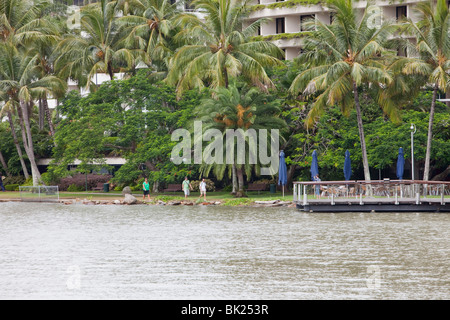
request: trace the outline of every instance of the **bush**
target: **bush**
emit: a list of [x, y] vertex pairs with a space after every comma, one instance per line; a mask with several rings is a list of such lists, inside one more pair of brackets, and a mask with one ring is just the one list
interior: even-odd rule
[[227, 192], [231, 192], [232, 190], [232, 185], [228, 185], [226, 186], [221, 190]]
[[72, 192], [76, 192], [85, 191], [85, 186], [84, 188], [76, 185], [74, 184], [70, 185], [67, 189], [67, 191]]
[[[74, 190], [72, 186], [72, 191], [84, 191], [86, 188], [86, 175], [78, 173], [71, 177], [62, 178], [58, 184], [59, 187], [59, 191], [68, 191], [69, 186], [73, 185], [80, 189]], [[94, 188], [99, 184], [107, 183], [111, 179], [112, 175], [92, 174], [87, 174], [87, 186], [88, 190], [92, 190]]]
[[6, 191], [15, 191], [19, 190], [19, 184], [11, 184], [3, 186], [5, 187]]
[[12, 185], [14, 184], [21, 185], [25, 182], [25, 178], [22, 176], [14, 176], [10, 177], [6, 177], [3, 181], [3, 183], [6, 187], [6, 185]]
[[139, 185], [132, 186], [130, 187], [131, 191], [142, 191], [142, 184], [137, 184]]
[[[209, 179], [205, 179], [206, 185], [206, 189], [208, 192], [213, 191], [215, 191], [215, 185], [213, 181]], [[193, 191], [195, 191], [199, 192], [199, 185], [201, 181], [201, 180], [199, 181], [191, 181], [191, 185], [193, 189]]]

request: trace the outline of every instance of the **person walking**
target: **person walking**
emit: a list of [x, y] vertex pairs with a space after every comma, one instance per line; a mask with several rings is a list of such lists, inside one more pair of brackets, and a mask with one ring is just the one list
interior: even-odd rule
[[193, 189], [187, 176], [186, 175], [185, 179], [182, 184], [182, 188], [184, 192], [185, 196], [185, 200], [186, 199], [188, 195], [189, 197], [190, 191], [191, 190]]
[[148, 188], [150, 188], [149, 183], [147, 178], [146, 177], [142, 185], [143, 191], [143, 200], [145, 200], [145, 196], [147, 196], [150, 201], [151, 199], [149, 193], [150, 193], [150, 189]]
[[3, 178], [1, 171], [0, 174], [0, 187], [2, 190], [2, 192], [5, 192], [5, 189], [3, 184], [3, 180], [4, 176]]
[[203, 194], [204, 200], [205, 202], [206, 200], [206, 183], [204, 178], [203, 178], [199, 185], [200, 194], [199, 198], [203, 197], [202, 196]]

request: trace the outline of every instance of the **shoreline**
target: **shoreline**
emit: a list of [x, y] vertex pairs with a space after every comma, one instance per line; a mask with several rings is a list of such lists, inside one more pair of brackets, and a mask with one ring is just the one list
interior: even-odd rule
[[271, 200], [259, 200], [252, 198], [242, 197], [244, 198], [218, 199], [204, 200], [198, 201], [199, 198], [191, 199], [170, 199], [170, 196], [162, 196], [165, 200], [160, 199], [158, 196], [150, 200], [145, 200], [139, 199], [133, 196], [126, 195], [121, 197], [118, 194], [117, 197], [112, 196], [112, 199], [93, 199], [93, 197], [70, 197], [52, 201], [24, 201], [19, 198], [12, 198], [4, 199], [0, 198], [0, 203], [7, 202], [19, 202], [42, 203], [57, 203], [65, 205], [140, 205], [173, 206], [223, 206], [262, 207], [290, 207], [295, 208], [296, 206], [293, 201], [277, 199]]

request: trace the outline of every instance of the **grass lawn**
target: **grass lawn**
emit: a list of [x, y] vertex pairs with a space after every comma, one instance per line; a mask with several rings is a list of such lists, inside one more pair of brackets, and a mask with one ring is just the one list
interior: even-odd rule
[[[268, 191], [257, 193], [259, 192], [248, 192], [248, 197], [242, 198], [235, 198], [228, 192], [219, 192], [210, 192], [206, 194], [207, 201], [220, 201], [226, 204], [232, 205], [245, 204], [249, 204], [257, 200], [265, 201], [272, 200], [291, 201], [293, 200], [293, 196], [291, 192], [285, 192], [284, 199], [281, 192], [277, 192], [273, 194]], [[123, 200], [123, 196], [121, 192], [110, 191], [109, 193], [87, 191], [89, 192], [59, 192], [59, 199], [86, 199], [95, 201], [96, 200]], [[154, 193], [150, 194], [152, 201], [156, 201], [161, 200], [166, 202], [172, 200], [185, 200], [183, 192], [172, 192], [170, 193]], [[15, 191], [13, 192], [0, 192], [0, 200], [20, 200], [20, 192]], [[187, 200], [194, 201], [198, 200], [199, 192], [191, 192], [190, 196], [188, 196]], [[143, 196], [141, 192], [133, 192], [133, 194], [138, 200], [142, 200]]]
[[[247, 197], [243, 198], [235, 198], [228, 192], [219, 191], [215, 192], [207, 192], [206, 197], [207, 201], [219, 201], [226, 205], [241, 205], [250, 204], [256, 201], [268, 201], [272, 200], [293, 201], [293, 196], [291, 191], [285, 191], [284, 198], [279, 190], [273, 194], [268, 191], [258, 192], [254, 191], [247, 193]], [[86, 192], [59, 192], [59, 199], [86, 199], [94, 201], [99, 200], [123, 200], [123, 196], [121, 192], [111, 191], [109, 193], [105, 193], [96, 191], [90, 191]], [[173, 200], [185, 200], [183, 192], [171, 192], [169, 193], [154, 193], [150, 194], [151, 202], [155, 202], [159, 200], [166, 202]], [[0, 192], [0, 200], [20, 200], [20, 192], [16, 191], [14, 192]], [[195, 201], [199, 198], [199, 192], [191, 192], [190, 196], [186, 200]], [[142, 200], [143, 196], [141, 192], [133, 192], [133, 194], [138, 200]], [[308, 199], [314, 199], [314, 195], [308, 195]], [[440, 196], [428, 196], [431, 198], [440, 198]], [[445, 198], [450, 199], [450, 195], [446, 195]]]

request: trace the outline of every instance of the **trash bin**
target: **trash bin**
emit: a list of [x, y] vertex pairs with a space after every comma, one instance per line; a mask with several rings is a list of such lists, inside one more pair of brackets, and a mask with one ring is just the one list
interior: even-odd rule
[[276, 185], [274, 184], [270, 184], [270, 193], [276, 193]]
[[109, 192], [109, 183], [104, 183], [103, 186], [103, 191], [105, 192]]

